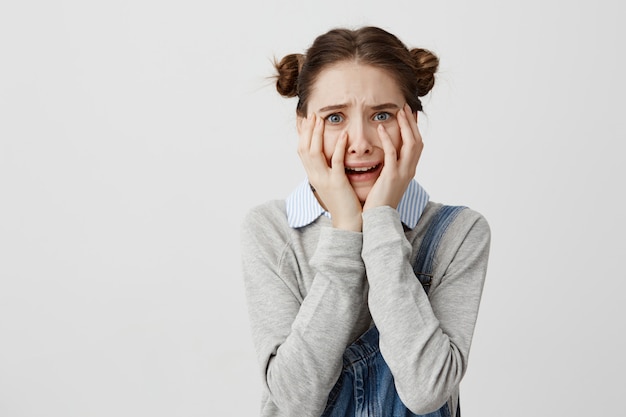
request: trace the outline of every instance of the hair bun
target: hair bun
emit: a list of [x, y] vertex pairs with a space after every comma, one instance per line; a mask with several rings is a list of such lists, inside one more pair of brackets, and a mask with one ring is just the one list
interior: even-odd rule
[[285, 97], [294, 97], [298, 95], [297, 87], [298, 83], [298, 76], [301, 68], [304, 62], [304, 54], [289, 54], [282, 58], [280, 62], [273, 62], [277, 72], [276, 79], [276, 88], [279, 94]]
[[439, 60], [437, 56], [427, 49], [417, 48], [412, 48], [410, 52], [414, 62], [414, 69], [417, 77], [418, 91], [418, 96], [424, 96], [433, 88], [435, 81], [435, 74], [437, 71], [439, 64]]

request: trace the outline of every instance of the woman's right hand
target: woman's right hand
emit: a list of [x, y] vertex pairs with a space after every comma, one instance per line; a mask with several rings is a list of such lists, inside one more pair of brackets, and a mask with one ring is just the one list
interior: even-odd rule
[[310, 183], [315, 190], [316, 196], [321, 205], [331, 214], [333, 227], [360, 232], [362, 228], [362, 206], [345, 173], [344, 159], [347, 142], [347, 132], [342, 132], [337, 141], [329, 164], [324, 153], [324, 120], [314, 113], [307, 118], [302, 120], [299, 131], [300, 137], [298, 151]]

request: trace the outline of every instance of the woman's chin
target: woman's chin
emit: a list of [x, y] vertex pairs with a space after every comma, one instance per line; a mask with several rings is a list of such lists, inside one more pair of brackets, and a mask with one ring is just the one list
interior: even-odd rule
[[370, 191], [371, 191], [371, 186], [369, 187], [354, 187], [355, 192], [362, 206], [364, 204]]

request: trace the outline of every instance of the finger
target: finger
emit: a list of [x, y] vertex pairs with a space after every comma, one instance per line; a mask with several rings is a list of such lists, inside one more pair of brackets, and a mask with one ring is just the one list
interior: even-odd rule
[[309, 153], [311, 145], [311, 140], [313, 127], [313, 123], [311, 118], [304, 118], [302, 123], [302, 127], [300, 133], [300, 138], [298, 146], [298, 152], [301, 157]]
[[377, 130], [383, 148], [384, 154], [384, 165], [390, 167], [397, 165], [397, 154], [396, 149], [388, 133], [382, 124], [379, 124]]
[[399, 124], [403, 144], [411, 142], [415, 143], [416, 139], [415, 137], [415, 133], [411, 126], [406, 110], [406, 106], [398, 112], [398, 126]]
[[298, 151], [309, 180], [313, 186], [317, 188], [318, 182], [326, 173], [329, 169], [327, 162], [322, 152], [317, 150], [323, 148], [323, 125], [321, 125], [322, 119], [313, 113], [309, 118], [304, 121], [299, 147]]
[[[418, 126], [418, 119], [417, 112], [413, 113], [408, 103], [405, 103], [404, 109], [404, 115], [408, 125], [412, 132], [413, 136], [418, 143], [422, 141], [422, 138]], [[414, 115], [415, 119], [412, 119]]]
[[331, 169], [336, 172], [337, 171], [345, 172], [344, 160], [347, 144], [347, 131], [344, 130], [340, 135], [335, 145], [335, 149], [331, 158]]
[[[413, 156], [417, 155], [418, 159], [422, 146], [421, 136], [417, 130], [417, 125], [411, 121], [405, 109], [403, 109], [398, 112], [398, 121], [402, 141], [402, 145], [400, 151], [400, 159], [404, 159], [411, 160]], [[409, 106], [405, 106], [406, 109]]]
[[314, 115], [313, 129], [311, 137], [310, 154], [310, 166], [320, 175], [329, 171], [329, 165], [325, 155], [324, 154], [324, 120], [318, 116]]
[[323, 152], [323, 140], [324, 126], [323, 119], [313, 113], [313, 129], [311, 141], [311, 152], [318, 155]]

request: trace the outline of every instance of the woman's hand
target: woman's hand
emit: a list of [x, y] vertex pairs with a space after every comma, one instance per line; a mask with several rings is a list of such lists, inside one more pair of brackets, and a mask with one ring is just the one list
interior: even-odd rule
[[310, 183], [314, 188], [319, 202], [331, 215], [333, 227], [360, 232], [362, 228], [362, 207], [345, 173], [344, 159], [347, 142], [347, 132], [342, 132], [337, 142], [329, 165], [324, 154], [324, 120], [314, 113], [308, 118], [303, 120], [300, 130], [300, 137], [298, 149], [298, 153], [302, 161]]
[[389, 135], [381, 123], [378, 127], [378, 132], [385, 155], [383, 168], [379, 177], [368, 195], [363, 207], [363, 211], [373, 207], [386, 206], [397, 207], [410, 182], [414, 178], [417, 166], [423, 147], [422, 139], [416, 122], [413, 118], [410, 107], [406, 103], [403, 108], [397, 112], [397, 118], [400, 129], [401, 143], [400, 150], [398, 155]]

